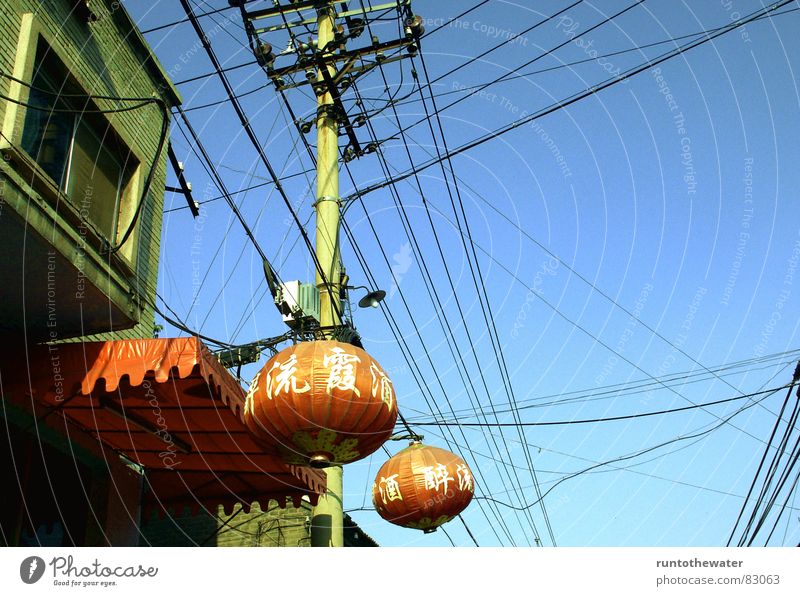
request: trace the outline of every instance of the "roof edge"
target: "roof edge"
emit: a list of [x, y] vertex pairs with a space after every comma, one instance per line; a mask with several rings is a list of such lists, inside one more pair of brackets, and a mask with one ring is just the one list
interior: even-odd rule
[[127, 30], [123, 32], [126, 39], [142, 53], [144, 58], [143, 65], [154, 80], [161, 94], [171, 106], [181, 105], [183, 101], [179, 91], [175, 86], [136, 23], [123, 5], [122, 0], [102, 0], [112, 17]]

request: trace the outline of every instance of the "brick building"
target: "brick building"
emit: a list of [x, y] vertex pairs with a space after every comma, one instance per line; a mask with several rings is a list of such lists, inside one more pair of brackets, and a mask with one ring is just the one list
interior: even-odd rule
[[21, 263], [22, 267], [4, 267], [0, 276], [5, 299], [0, 306], [3, 339], [53, 340], [115, 331], [114, 338], [152, 337], [166, 164], [166, 144], [171, 107], [181, 100], [124, 9], [116, 2], [99, 2], [12, 0], [0, 15], [0, 91], [5, 100], [0, 102], [3, 216], [0, 220], [0, 243], [9, 263]]
[[244, 391], [197, 338], [154, 339], [154, 316], [170, 111], [181, 99], [121, 3], [110, 0], [6, 0], [0, 13], [0, 234], [4, 263], [0, 271], [0, 473], [6, 497], [0, 512], [0, 545], [136, 545], [142, 542], [142, 520], [185, 510], [216, 523], [210, 512], [258, 502], [260, 507], [313, 502], [325, 490], [322, 473], [281, 463], [251, 440], [241, 419]]
[[[263, 512], [257, 505], [247, 514], [238, 508], [228, 515], [220, 507], [214, 516], [209, 512], [150, 520], [142, 528], [141, 545], [155, 546], [283, 547], [311, 547], [311, 506], [305, 499], [298, 507], [279, 508], [274, 502]], [[378, 547], [377, 543], [358, 526], [348, 514], [344, 515], [344, 547]]]

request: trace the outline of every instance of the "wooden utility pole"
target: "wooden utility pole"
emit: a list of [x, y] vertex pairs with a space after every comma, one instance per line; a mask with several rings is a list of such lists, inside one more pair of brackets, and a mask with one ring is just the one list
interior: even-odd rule
[[[316, 282], [320, 296], [320, 324], [324, 328], [341, 325], [341, 267], [339, 243], [340, 211], [339, 182], [338, 120], [332, 94], [327, 91], [318, 96], [316, 125], [317, 131], [317, 187], [315, 208], [316, 212], [316, 255], [320, 266], [317, 271]], [[327, 491], [313, 509], [311, 527], [311, 545], [318, 547], [343, 547], [343, 471], [341, 466], [332, 466], [325, 469], [327, 480]], [[328, 44], [334, 41], [334, 11], [331, 4], [318, 9], [318, 51], [323, 52], [323, 57], [331, 53]], [[317, 73], [317, 81], [324, 82], [323, 68], [327, 69], [331, 78], [335, 73], [334, 66], [322, 66]], [[320, 270], [325, 272], [325, 279], [320, 275]]]

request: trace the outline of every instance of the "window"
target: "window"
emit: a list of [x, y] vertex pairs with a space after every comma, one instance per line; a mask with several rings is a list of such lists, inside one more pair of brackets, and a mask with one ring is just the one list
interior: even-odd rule
[[125, 230], [119, 230], [119, 215], [125, 201], [131, 199], [134, 174], [138, 167], [138, 162], [130, 150], [122, 141], [105, 118], [71, 78], [67, 70], [49, 47], [40, 41], [37, 48], [29, 97], [22, 130], [21, 147], [31, 157], [86, 220], [112, 245]]

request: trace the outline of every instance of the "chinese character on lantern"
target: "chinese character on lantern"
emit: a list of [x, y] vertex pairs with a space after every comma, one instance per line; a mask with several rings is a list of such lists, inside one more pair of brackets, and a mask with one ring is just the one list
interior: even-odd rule
[[[424, 445], [416, 439], [412, 444], [384, 463], [376, 475], [372, 491], [373, 503], [377, 512], [383, 519], [400, 526], [430, 532], [457, 516], [467, 507], [474, 495], [474, 479], [465, 461], [455, 454], [439, 448]], [[384, 481], [395, 477], [403, 492], [403, 499], [390, 501], [387, 497]], [[452, 491], [448, 489], [452, 482]]]
[[377, 396], [379, 392], [382, 400], [389, 408], [391, 410], [393, 406], [393, 393], [391, 381], [385, 373], [373, 362], [370, 368], [372, 376], [372, 383], [371, 388], [373, 397]]
[[440, 486], [444, 485], [444, 492], [447, 493], [448, 483], [454, 479], [449, 474], [446, 466], [442, 464], [438, 464], [437, 466], [428, 466], [423, 468], [425, 487], [430, 490], [439, 490]]
[[473, 491], [473, 482], [471, 474], [469, 468], [464, 464], [459, 464], [456, 470], [459, 484], [459, 488], [461, 491], [468, 490], [471, 492]]
[[254, 409], [254, 396], [257, 390], [260, 378], [263, 371], [259, 371], [259, 373], [255, 377], [246, 395], [245, 400], [245, 413], [253, 413]]
[[[307, 381], [303, 387], [298, 388], [297, 379], [295, 376], [297, 369], [297, 356], [293, 353], [284, 364], [276, 361], [266, 377], [266, 396], [271, 399], [282, 392], [288, 393], [290, 390], [295, 393], [303, 393], [311, 390]], [[273, 372], [277, 369], [279, 370], [278, 374], [273, 377]]]
[[[392, 386], [387, 384], [392, 394], [392, 404], [384, 402], [380, 394], [372, 394], [372, 379], [368, 371], [375, 360], [359, 347], [328, 340], [302, 342], [289, 346], [275, 355], [264, 365], [249, 391], [243, 421], [259, 445], [277, 452], [286, 463], [306, 465], [312, 462], [316, 465], [343, 464], [363, 458], [378, 449], [392, 434], [398, 414]], [[404, 487], [401, 474], [399, 484]], [[383, 474], [386, 478], [395, 472]]]
[[354, 363], [360, 362], [360, 358], [352, 354], [348, 354], [343, 348], [335, 347], [330, 350], [329, 354], [324, 357], [323, 364], [326, 367], [330, 367], [330, 371], [327, 383], [327, 387], [328, 391], [334, 388], [342, 390], [347, 390], [352, 391], [356, 396], [360, 397], [360, 390], [355, 386], [356, 380]]
[[388, 503], [390, 501], [403, 500], [399, 485], [396, 479], [399, 474], [394, 474], [386, 478], [381, 477], [378, 487], [379, 492], [384, 504]]

